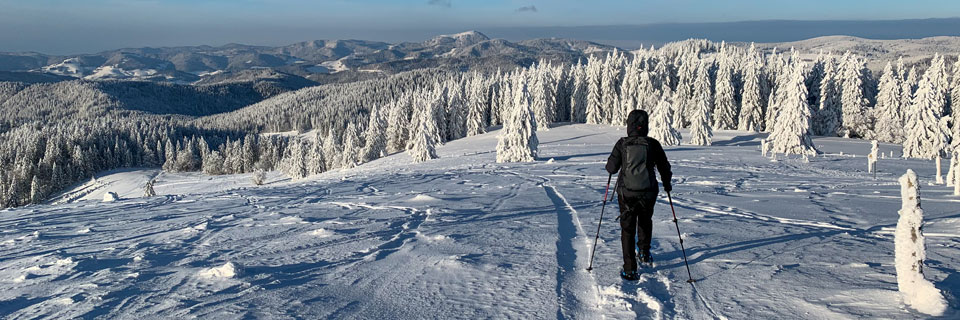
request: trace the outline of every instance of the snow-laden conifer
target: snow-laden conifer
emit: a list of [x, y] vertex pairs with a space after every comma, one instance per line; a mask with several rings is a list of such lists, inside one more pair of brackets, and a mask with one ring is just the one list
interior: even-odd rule
[[467, 118], [467, 127], [466, 136], [472, 136], [485, 133], [487, 125], [487, 117], [489, 106], [489, 93], [483, 77], [480, 73], [475, 72], [470, 83], [470, 93], [469, 112]]
[[737, 125], [738, 107], [735, 98], [735, 94], [733, 84], [733, 72], [727, 57], [722, 54], [719, 58], [719, 68], [717, 71], [715, 105], [713, 116], [713, 128], [721, 130], [729, 130], [736, 129]]
[[586, 122], [586, 112], [588, 100], [588, 87], [586, 69], [585, 65], [578, 64], [571, 69], [572, 78], [571, 81], [571, 96], [570, 107], [571, 121], [575, 123], [582, 123]]
[[606, 117], [603, 102], [603, 82], [604, 77], [603, 62], [591, 56], [588, 60], [586, 72], [587, 80], [587, 102], [585, 114], [586, 118], [586, 123], [591, 124], [598, 124], [603, 123]]
[[533, 115], [530, 104], [530, 95], [528, 91], [525, 76], [521, 74], [515, 78], [514, 82], [515, 94], [512, 113], [505, 123], [498, 138], [497, 151], [497, 162], [501, 163], [508, 162], [526, 162], [535, 161], [537, 156], [539, 143], [536, 132], [536, 120]]
[[420, 104], [415, 111], [415, 116], [417, 126], [413, 129], [411, 140], [409, 145], [407, 151], [416, 163], [438, 158], [435, 148], [437, 141], [437, 129], [436, 122], [433, 111], [430, 104]]
[[386, 153], [386, 124], [384, 118], [384, 114], [383, 107], [374, 107], [369, 114], [369, 122], [366, 130], [364, 134], [364, 139], [365, 143], [361, 152], [362, 157], [359, 159], [363, 162], [368, 162], [379, 158]]
[[789, 75], [781, 88], [781, 106], [777, 117], [776, 124], [770, 136], [771, 142], [771, 152], [776, 153], [807, 155], [813, 155], [817, 153], [810, 137], [810, 109], [807, 103], [807, 90], [804, 83], [803, 66], [802, 62], [797, 61], [783, 71]]
[[903, 145], [903, 157], [910, 158], [935, 159], [941, 156], [946, 148], [950, 133], [947, 123], [948, 119], [940, 116], [944, 113], [945, 101], [944, 92], [936, 87], [933, 74], [925, 74], [921, 80], [915, 95], [905, 115], [905, 141]]
[[649, 136], [657, 140], [664, 146], [672, 146], [679, 145], [682, 137], [679, 131], [675, 129], [672, 123], [673, 117], [672, 113], [674, 112], [672, 104], [667, 96], [665, 94], [658, 104], [654, 109], [651, 118]]
[[712, 139], [713, 135], [710, 120], [710, 113], [713, 108], [713, 103], [709, 80], [709, 76], [706, 63], [701, 62], [697, 72], [697, 77], [695, 82], [693, 91], [694, 95], [693, 105], [696, 110], [690, 119], [691, 123], [690, 128], [690, 144], [695, 145], [708, 146], [712, 144]]
[[903, 115], [901, 103], [901, 91], [903, 87], [900, 82], [897, 72], [893, 70], [892, 64], [888, 62], [885, 67], [879, 83], [879, 93], [877, 97], [877, 104], [875, 109], [877, 113], [877, 119], [875, 127], [875, 134], [877, 139], [881, 141], [893, 143], [902, 143], [904, 134], [903, 127]]
[[742, 96], [742, 106], [739, 117], [737, 129], [744, 131], [752, 131], [757, 132], [762, 128], [763, 114], [762, 101], [760, 83], [759, 66], [752, 62], [747, 62], [745, 73], [742, 78], [744, 82]]

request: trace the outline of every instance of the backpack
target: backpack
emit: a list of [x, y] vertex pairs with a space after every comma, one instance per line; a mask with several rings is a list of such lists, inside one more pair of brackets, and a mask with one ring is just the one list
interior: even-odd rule
[[658, 187], [654, 177], [650, 171], [651, 166], [648, 165], [649, 141], [644, 137], [627, 137], [622, 139], [622, 156], [621, 179], [626, 190], [633, 191], [644, 191], [657, 190]]

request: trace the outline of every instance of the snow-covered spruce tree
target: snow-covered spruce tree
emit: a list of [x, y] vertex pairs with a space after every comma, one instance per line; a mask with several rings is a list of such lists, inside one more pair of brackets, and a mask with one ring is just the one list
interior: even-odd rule
[[409, 139], [410, 121], [412, 106], [411, 95], [406, 94], [390, 105], [388, 122], [386, 131], [387, 141], [386, 149], [388, 153], [396, 153], [404, 150]]
[[666, 95], [664, 95], [661, 99], [659, 104], [655, 107], [652, 116], [652, 120], [650, 124], [650, 132], [649, 136], [657, 140], [664, 146], [672, 146], [679, 145], [682, 138], [681, 134], [673, 127], [672, 120], [673, 107]]
[[832, 57], [825, 60], [824, 71], [824, 77], [821, 82], [820, 91], [820, 99], [817, 111], [814, 115], [814, 122], [813, 131], [815, 135], [830, 136], [840, 136], [841, 110], [842, 106], [840, 98], [839, 76], [837, 68], [837, 64]]
[[825, 68], [828, 58], [820, 50], [815, 60], [809, 73], [807, 74], [805, 82], [808, 89], [808, 104], [811, 106], [812, 110], [818, 110], [819, 106], [822, 81], [825, 77]]
[[901, 187], [902, 207], [899, 211], [899, 217], [895, 233], [895, 264], [897, 275], [898, 288], [902, 295], [906, 304], [918, 311], [933, 316], [941, 316], [946, 309], [947, 303], [940, 291], [930, 282], [924, 278], [923, 269], [925, 257], [925, 238], [922, 231], [923, 223], [923, 211], [920, 205], [919, 185], [916, 174], [911, 169], [899, 179]]
[[675, 109], [673, 122], [676, 127], [681, 128], [685, 127], [690, 120], [689, 116], [696, 107], [694, 103], [694, 84], [697, 78], [697, 73], [699, 60], [694, 54], [683, 54], [676, 59], [682, 64], [678, 71], [679, 75], [678, 82], [673, 97], [673, 102]]
[[719, 69], [717, 71], [716, 86], [715, 109], [713, 115], [713, 127], [722, 130], [731, 130], [737, 128], [737, 118], [739, 110], [735, 98], [735, 94], [733, 84], [733, 76], [728, 57], [720, 55]]
[[556, 100], [554, 94], [554, 83], [550, 66], [545, 64], [541, 61], [541, 65], [533, 67], [527, 72], [530, 91], [532, 108], [538, 125], [538, 130], [549, 130], [549, 124], [553, 118], [553, 111], [556, 104]]
[[220, 152], [216, 150], [208, 152], [204, 152], [205, 155], [202, 158], [202, 165], [201, 165], [203, 173], [209, 175], [219, 175], [224, 174], [223, 166], [224, 162], [224, 159]]
[[444, 113], [446, 121], [446, 134], [443, 141], [449, 141], [459, 139], [466, 136], [466, 123], [468, 110], [466, 105], [466, 101], [464, 97], [464, 85], [456, 77], [449, 79], [446, 83], [445, 88], [446, 96]]
[[906, 158], [939, 159], [945, 151], [950, 134], [947, 124], [947, 118], [941, 117], [945, 106], [945, 97], [943, 91], [938, 89], [932, 75], [925, 74], [921, 80], [914, 98], [905, 115], [905, 140], [903, 144], [903, 156]]
[[437, 142], [437, 128], [433, 110], [432, 104], [419, 104], [415, 110], [416, 126], [413, 131], [410, 143], [407, 149], [414, 162], [419, 163], [438, 158], [435, 149]]
[[770, 150], [775, 153], [806, 155], [813, 155], [817, 152], [810, 137], [810, 109], [807, 103], [807, 89], [804, 83], [803, 63], [796, 59], [785, 71], [788, 75], [787, 80], [781, 88], [782, 96], [780, 110], [777, 117], [776, 124], [770, 136], [772, 145]]
[[785, 79], [787, 72], [784, 72], [786, 63], [782, 55], [774, 50], [767, 62], [767, 74], [770, 79], [770, 91], [767, 102], [767, 108], [765, 113], [764, 128], [764, 132], [771, 132], [776, 125], [775, 123], [780, 105], [781, 89], [788, 80]]
[[743, 131], [750, 131], [757, 132], [762, 128], [763, 112], [760, 83], [759, 66], [755, 63], [748, 61], [745, 67], [745, 72], [743, 76], [744, 85], [742, 95], [742, 107], [740, 113], [737, 129]]
[[867, 115], [867, 100], [864, 95], [863, 88], [863, 72], [866, 62], [860, 58], [853, 55], [845, 55], [849, 58], [844, 62], [844, 66], [842, 70], [842, 93], [841, 97], [842, 119], [841, 130], [844, 137], [867, 137], [870, 131], [869, 123]]
[[334, 133], [334, 129], [329, 129], [326, 136], [323, 140], [323, 154], [327, 170], [340, 168], [341, 160], [343, 156], [343, 148], [342, 141]]
[[251, 176], [251, 182], [255, 185], [259, 186], [264, 184], [266, 180], [266, 172], [265, 170], [260, 168], [255, 168]]
[[314, 141], [312, 144], [312, 149], [308, 152], [307, 167], [308, 174], [313, 175], [322, 173], [327, 171], [327, 161], [324, 152], [324, 140], [319, 131], [315, 133]]
[[586, 119], [586, 123], [591, 124], [598, 124], [603, 123], [606, 116], [604, 113], [602, 92], [604, 71], [603, 70], [603, 62], [592, 56], [588, 58], [588, 63], [586, 68], [587, 84], [587, 103], [585, 113]]
[[384, 117], [384, 107], [376, 107], [371, 110], [369, 117], [369, 122], [366, 130], [364, 134], [364, 140], [365, 142], [361, 154], [361, 162], [368, 162], [382, 157], [386, 152], [386, 125]]
[[658, 105], [661, 98], [662, 91], [658, 91], [657, 87], [660, 85], [655, 81], [653, 72], [649, 71], [642, 71], [638, 76], [638, 109], [650, 112]]
[[640, 60], [639, 58], [635, 58], [631, 63], [627, 64], [620, 90], [621, 94], [620, 105], [623, 112], [628, 114], [630, 111], [639, 108], [641, 96], [639, 91], [640, 87], [639, 81], [641, 71]]
[[690, 144], [695, 145], [708, 146], [712, 144], [712, 139], [713, 135], [710, 120], [710, 113], [713, 108], [713, 102], [708, 71], [708, 67], [705, 62], [701, 62], [697, 72], [697, 77], [693, 88], [694, 96], [693, 105], [696, 111], [691, 117], [690, 134]]
[[958, 126], [958, 123], [960, 123], [960, 54], [957, 60], [953, 67], [953, 73], [952, 82], [950, 86], [949, 103], [950, 108], [954, 127]]
[[527, 88], [525, 77], [523, 75], [516, 77], [514, 84], [515, 96], [511, 116], [507, 119], [501, 132], [498, 137], [497, 152], [497, 163], [512, 162], [526, 162], [535, 161], [537, 156], [539, 144], [536, 133], [536, 120], [533, 115], [530, 105], [530, 95]]
[[498, 80], [499, 86], [499, 98], [500, 100], [499, 107], [496, 111], [498, 120], [497, 124], [503, 124], [509, 116], [509, 110], [512, 110], [512, 100], [513, 93], [512, 82], [512, 78], [516, 71], [505, 73], [503, 77]]
[[487, 115], [489, 107], [489, 94], [488, 89], [485, 85], [485, 81], [482, 75], [475, 71], [470, 86], [469, 112], [467, 118], [467, 127], [466, 136], [472, 136], [485, 133], [487, 125]]
[[615, 48], [613, 53], [608, 55], [608, 57], [604, 64], [602, 77], [601, 81], [602, 85], [601, 89], [602, 107], [606, 116], [605, 123], [610, 124], [619, 125], [624, 123], [626, 119], [626, 114], [619, 102], [620, 98], [618, 90], [620, 86], [621, 74], [623, 69], [622, 62], [620, 58], [620, 54]]
[[571, 69], [572, 76], [571, 85], [571, 99], [570, 103], [571, 111], [571, 122], [578, 123], [582, 123], [586, 122], [586, 115], [588, 92], [588, 88], [586, 70], [586, 65], [578, 65]]
[[285, 174], [294, 180], [303, 178], [307, 176], [309, 172], [307, 171], [306, 160], [305, 143], [300, 139], [294, 138], [289, 144], [286, 149], [280, 165], [280, 170]]
[[897, 72], [893, 70], [892, 64], [888, 62], [885, 67], [879, 83], [879, 93], [877, 97], [877, 104], [875, 109], [878, 114], [875, 129], [876, 138], [881, 141], [893, 143], [902, 143], [904, 134], [903, 127], [903, 116], [901, 102], [901, 94], [902, 86]]
[[338, 167], [349, 169], [357, 166], [360, 162], [362, 156], [363, 148], [362, 142], [360, 136], [360, 132], [357, 126], [354, 122], [349, 122], [346, 128], [342, 134], [343, 148], [343, 153], [340, 159], [341, 161]]

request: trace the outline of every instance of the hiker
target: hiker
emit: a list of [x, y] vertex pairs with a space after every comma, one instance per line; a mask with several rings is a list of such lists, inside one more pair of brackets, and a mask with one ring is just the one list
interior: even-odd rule
[[624, 263], [621, 275], [624, 279], [633, 280], [638, 279], [637, 246], [640, 251], [640, 261], [644, 263], [652, 263], [652, 257], [650, 253], [652, 224], [652, 217], [659, 189], [658, 182], [653, 169], [657, 168], [663, 181], [663, 187], [666, 192], [672, 191], [671, 180], [672, 175], [670, 166], [660, 142], [647, 136], [649, 130], [648, 113], [641, 110], [634, 110], [629, 113], [627, 120], [627, 136], [619, 139], [609, 157], [605, 168], [611, 175], [619, 171], [616, 189], [620, 211], [621, 239]]

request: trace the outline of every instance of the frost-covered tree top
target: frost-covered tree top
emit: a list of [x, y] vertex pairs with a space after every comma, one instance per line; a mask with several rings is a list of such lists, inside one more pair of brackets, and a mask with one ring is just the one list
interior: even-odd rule
[[810, 109], [807, 103], [807, 89], [804, 83], [803, 66], [802, 62], [797, 61], [785, 71], [789, 75], [780, 90], [783, 90], [782, 103], [780, 110], [777, 116], [776, 124], [770, 136], [772, 142], [771, 151], [777, 153], [808, 155], [816, 155], [816, 150], [810, 137]]

